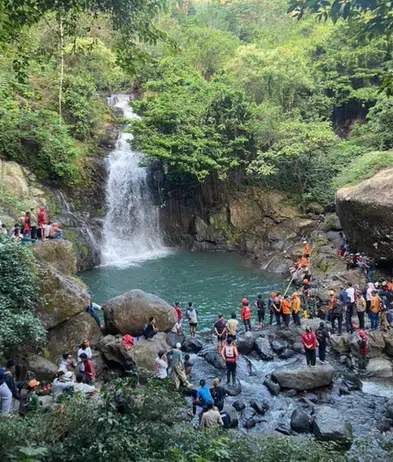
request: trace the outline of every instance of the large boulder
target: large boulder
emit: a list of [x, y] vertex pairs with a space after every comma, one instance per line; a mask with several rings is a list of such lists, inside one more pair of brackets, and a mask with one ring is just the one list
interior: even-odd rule
[[136, 336], [142, 334], [144, 326], [152, 315], [156, 318], [158, 329], [163, 332], [167, 332], [172, 329], [177, 320], [176, 312], [167, 302], [156, 296], [145, 292], [141, 290], [131, 290], [107, 302], [103, 307], [106, 329], [109, 334], [130, 334]]
[[255, 340], [253, 335], [252, 332], [246, 332], [244, 336], [240, 337], [237, 342], [237, 348], [239, 353], [243, 355], [246, 355], [250, 353], [254, 346]]
[[393, 169], [387, 169], [381, 171], [369, 179], [361, 182], [354, 186], [340, 189], [337, 193], [336, 197], [337, 213], [343, 228], [352, 246], [357, 249], [378, 260], [393, 261], [393, 236], [391, 232], [393, 225], [393, 196], [392, 191]]
[[273, 360], [274, 356], [270, 343], [267, 339], [262, 337], [259, 337], [255, 340], [254, 349], [258, 354], [262, 360], [269, 361]]
[[329, 386], [332, 383], [334, 374], [334, 368], [327, 364], [325, 365], [319, 365], [312, 368], [304, 366], [296, 367], [285, 367], [275, 370], [272, 374], [272, 378], [283, 388], [301, 390], [309, 390], [317, 388]]
[[311, 429], [311, 416], [301, 408], [296, 408], [293, 412], [291, 416], [291, 428], [295, 431], [301, 433], [308, 433]]
[[44, 264], [38, 263], [38, 275], [40, 282], [39, 301], [37, 313], [46, 328], [50, 329], [77, 315], [82, 312], [89, 306], [90, 300], [87, 287], [80, 281], [70, 276], [65, 275], [52, 266]]
[[50, 358], [56, 362], [61, 358], [63, 352], [67, 352], [74, 355], [80, 347], [83, 340], [87, 339], [93, 346], [99, 341], [102, 336], [101, 331], [96, 322], [91, 315], [86, 312], [83, 312], [49, 330], [47, 336], [48, 341], [47, 348]]
[[388, 378], [393, 376], [392, 364], [389, 360], [381, 358], [373, 358], [368, 361], [366, 370], [366, 374], [368, 377], [383, 378]]
[[133, 360], [132, 353], [132, 349], [130, 350], [125, 349], [121, 341], [122, 337], [121, 335], [114, 336], [110, 335], [107, 335], [101, 339], [97, 346], [101, 352], [106, 361], [113, 364], [116, 364], [123, 367], [127, 365], [128, 362]]
[[145, 369], [151, 371], [155, 371], [155, 360], [158, 355], [158, 352], [162, 350], [166, 351], [170, 348], [167, 342], [167, 335], [163, 332], [159, 332], [151, 339], [147, 340], [143, 338], [135, 342], [134, 346], [131, 351], [131, 355], [138, 368]]
[[353, 437], [352, 434], [352, 428], [350, 423], [344, 421], [340, 412], [337, 410], [328, 406], [321, 406], [315, 413], [312, 426], [314, 435], [319, 439], [325, 441], [333, 441], [346, 447], [351, 447]]
[[76, 258], [73, 251], [73, 247], [71, 242], [66, 240], [48, 240], [44, 242], [38, 241], [33, 247], [33, 253], [37, 261], [45, 264], [49, 264], [57, 270], [67, 276], [72, 276], [76, 274], [77, 270]]
[[272, 348], [276, 354], [281, 355], [288, 347], [288, 342], [284, 340], [274, 340], [271, 345]]
[[226, 369], [226, 365], [225, 362], [222, 357], [217, 351], [214, 347], [212, 348], [206, 348], [199, 353], [199, 355], [203, 357], [209, 364], [218, 369]]
[[192, 339], [187, 339], [182, 343], [182, 347], [183, 351], [185, 351], [189, 353], [193, 353], [195, 354], [202, 350], [203, 346], [202, 342], [199, 340], [195, 338], [190, 338]]
[[350, 351], [350, 338], [347, 334], [343, 335], [339, 336], [341, 335], [332, 334], [330, 337], [330, 343], [331, 347], [335, 352], [340, 353], [346, 353]]
[[28, 368], [34, 375], [37, 380], [41, 381], [52, 382], [56, 376], [58, 368], [55, 364], [39, 355], [34, 354], [29, 356], [27, 360], [28, 364]]

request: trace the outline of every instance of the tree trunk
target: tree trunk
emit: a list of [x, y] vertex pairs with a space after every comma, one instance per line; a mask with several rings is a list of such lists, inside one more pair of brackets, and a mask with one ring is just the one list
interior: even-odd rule
[[62, 99], [63, 93], [64, 71], [64, 35], [63, 20], [61, 16], [59, 19], [59, 24], [60, 54], [59, 53], [60, 61], [60, 75], [59, 84], [58, 105], [60, 120], [62, 117]]

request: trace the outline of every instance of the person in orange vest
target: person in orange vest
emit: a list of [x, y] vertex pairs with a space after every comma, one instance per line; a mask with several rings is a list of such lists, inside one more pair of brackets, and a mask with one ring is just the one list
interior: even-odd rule
[[306, 257], [302, 257], [299, 262], [299, 265], [302, 267], [308, 267], [308, 259]]
[[329, 307], [328, 320], [331, 321], [332, 321], [332, 315], [335, 303], [337, 303], [337, 300], [335, 296], [335, 292], [332, 290], [330, 290], [329, 293], [330, 298], [329, 301]]
[[374, 290], [372, 291], [371, 310], [370, 314], [371, 324], [371, 329], [377, 329], [379, 324], [379, 316], [381, 309], [381, 299], [377, 293], [378, 292]]
[[287, 295], [285, 295], [284, 298], [281, 303], [281, 307], [282, 315], [286, 331], [287, 329], [288, 331], [289, 326], [291, 310], [291, 304], [289, 300]]
[[295, 292], [292, 296], [292, 300], [291, 304], [292, 310], [292, 314], [293, 320], [295, 325], [299, 326], [301, 325], [300, 320], [301, 301], [299, 296], [297, 292]]
[[252, 313], [249, 304], [248, 300], [244, 298], [242, 301], [241, 317], [244, 323], [245, 328], [246, 332], [252, 330], [251, 325], [251, 319]]
[[304, 250], [303, 253], [305, 258], [309, 258], [311, 254], [312, 248], [311, 250], [311, 246], [307, 243], [309, 242], [305, 241], [303, 242], [304, 246]]
[[232, 379], [232, 385], [235, 386], [236, 384], [236, 376], [237, 360], [239, 355], [236, 346], [234, 346], [232, 338], [228, 338], [227, 343], [222, 350], [221, 355], [224, 360], [226, 364], [227, 370], [227, 384], [230, 385], [231, 383], [231, 377]]

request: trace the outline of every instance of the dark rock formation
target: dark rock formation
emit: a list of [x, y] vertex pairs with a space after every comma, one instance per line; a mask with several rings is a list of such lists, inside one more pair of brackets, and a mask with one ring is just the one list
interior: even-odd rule
[[325, 364], [327, 365], [317, 366], [313, 368], [304, 366], [296, 367], [288, 367], [277, 369], [273, 372], [272, 377], [274, 381], [278, 382], [281, 387], [284, 388], [295, 389], [300, 391], [313, 389], [328, 386], [333, 382], [334, 370], [332, 366]]

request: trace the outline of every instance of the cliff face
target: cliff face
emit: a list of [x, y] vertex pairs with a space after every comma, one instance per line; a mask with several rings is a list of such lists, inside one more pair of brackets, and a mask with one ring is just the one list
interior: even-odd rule
[[393, 179], [393, 169], [388, 169], [380, 172], [371, 178], [361, 182], [355, 186], [340, 189], [336, 194], [337, 213], [350, 243], [355, 248], [380, 261], [393, 262], [393, 191], [392, 187]]

